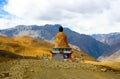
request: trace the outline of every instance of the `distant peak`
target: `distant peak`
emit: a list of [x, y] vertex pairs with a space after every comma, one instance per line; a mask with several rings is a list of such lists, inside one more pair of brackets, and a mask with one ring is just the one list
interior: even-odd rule
[[60, 24], [46, 24], [43, 26], [51, 26], [60, 27], [62, 25]]
[[27, 26], [23, 25], [19, 25], [15, 26], [15, 28], [20, 29], [21, 28], [25, 28]]

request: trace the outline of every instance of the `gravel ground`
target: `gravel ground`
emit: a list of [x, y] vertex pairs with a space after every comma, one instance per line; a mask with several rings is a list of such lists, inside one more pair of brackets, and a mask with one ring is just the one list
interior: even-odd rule
[[115, 71], [108, 67], [92, 65], [92, 64], [79, 63], [73, 62], [56, 61], [52, 60], [52, 61], [43, 60], [27, 59], [17, 59], [15, 60], [11, 60], [6, 62], [0, 63], [0, 79], [119, 79], [120, 75], [120, 73], [119, 72], [115, 73]]

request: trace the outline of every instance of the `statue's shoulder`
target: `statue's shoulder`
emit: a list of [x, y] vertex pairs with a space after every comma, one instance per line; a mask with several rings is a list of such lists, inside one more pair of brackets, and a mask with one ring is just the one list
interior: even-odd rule
[[61, 37], [66, 37], [66, 34], [62, 32], [58, 32], [56, 35], [56, 37], [63, 36]]

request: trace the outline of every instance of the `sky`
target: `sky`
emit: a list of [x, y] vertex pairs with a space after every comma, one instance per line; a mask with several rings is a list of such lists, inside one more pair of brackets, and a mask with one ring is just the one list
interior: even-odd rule
[[101, 33], [99, 34], [115, 32], [120, 32], [120, 0], [0, 0], [0, 29], [5, 29], [14, 27], [17, 25], [36, 25], [55, 24], [60, 24], [64, 27], [67, 27], [77, 32], [87, 34], [96, 34]]

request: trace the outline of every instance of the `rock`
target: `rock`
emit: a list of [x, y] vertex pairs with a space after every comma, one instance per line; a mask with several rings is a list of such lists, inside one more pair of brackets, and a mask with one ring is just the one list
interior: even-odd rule
[[107, 68], [102, 68], [101, 70], [102, 72], [106, 72], [107, 70]]
[[4, 73], [0, 73], [0, 78], [4, 77], [8, 77], [9, 75], [9, 73], [7, 72], [2, 72]]
[[5, 76], [4, 75], [4, 74], [0, 73], [0, 78]]
[[31, 69], [30, 72], [34, 72], [35, 71]]

